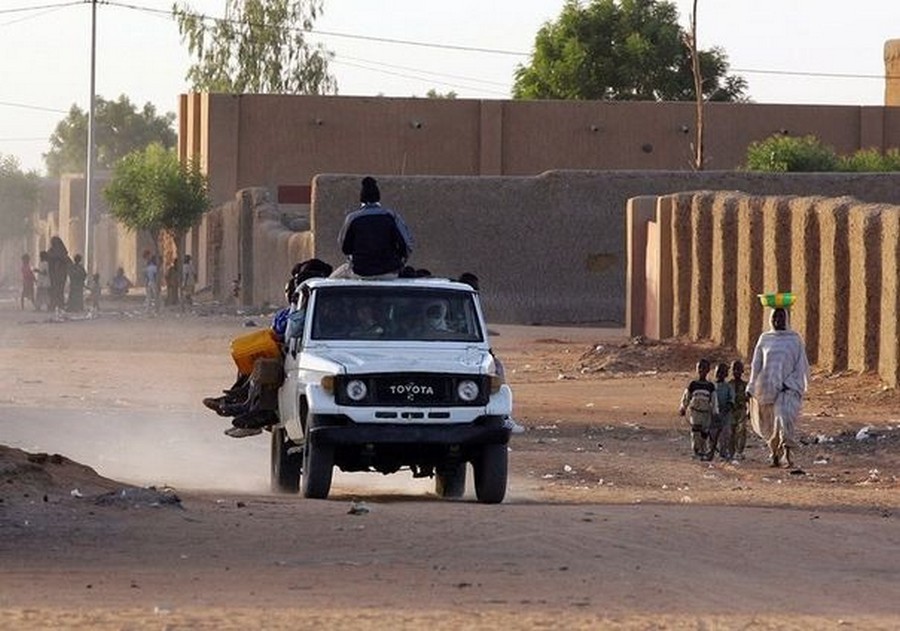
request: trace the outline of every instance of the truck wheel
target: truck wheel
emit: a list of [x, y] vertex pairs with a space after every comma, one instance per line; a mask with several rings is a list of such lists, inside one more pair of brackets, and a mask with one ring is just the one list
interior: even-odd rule
[[271, 434], [271, 464], [270, 487], [273, 493], [295, 493], [299, 492], [302, 461], [302, 453], [291, 454], [287, 450], [294, 445], [287, 440], [285, 431], [283, 427], [273, 427]]
[[302, 493], [305, 498], [320, 499], [326, 499], [329, 493], [332, 480], [334, 457], [333, 447], [329, 445], [312, 445], [311, 441], [307, 440], [304, 452], [304, 460], [302, 470]]
[[507, 446], [503, 443], [494, 445], [485, 445], [473, 462], [475, 494], [478, 501], [484, 503], [501, 503], [505, 496], [507, 484], [508, 454]]
[[439, 471], [435, 473], [435, 491], [438, 496], [444, 498], [460, 498], [465, 494], [466, 474], [466, 462], [461, 462], [441, 472]]

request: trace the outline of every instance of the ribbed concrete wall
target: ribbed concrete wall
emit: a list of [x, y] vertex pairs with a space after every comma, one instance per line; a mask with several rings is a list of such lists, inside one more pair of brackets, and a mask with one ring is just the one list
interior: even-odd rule
[[[790, 309], [792, 326], [805, 338], [811, 361], [826, 370], [877, 371], [886, 382], [896, 386], [900, 377], [900, 350], [897, 319], [900, 296], [898, 291], [900, 256], [900, 205], [868, 204], [853, 198], [754, 196], [739, 193], [702, 191], [659, 197], [655, 222], [662, 222], [671, 210], [671, 231], [661, 230], [661, 240], [671, 239], [671, 271], [651, 270], [645, 284], [662, 295], [668, 285], [673, 295], [672, 336], [711, 340], [733, 346], [748, 360], [760, 333], [767, 327], [768, 312], [757, 299], [757, 293], [794, 291], [798, 302]], [[645, 260], [660, 260], [663, 249], [661, 242]]]

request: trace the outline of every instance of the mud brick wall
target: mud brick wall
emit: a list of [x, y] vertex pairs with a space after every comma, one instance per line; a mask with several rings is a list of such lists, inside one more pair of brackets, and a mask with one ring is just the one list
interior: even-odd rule
[[[798, 299], [790, 311], [791, 326], [805, 339], [810, 361], [827, 371], [877, 371], [883, 380], [895, 387], [900, 379], [900, 349], [897, 320], [900, 276], [900, 206], [862, 202], [852, 197], [757, 196], [731, 192], [698, 191], [664, 196], [657, 199], [657, 215], [651, 222], [658, 224], [662, 241], [669, 240], [671, 268], [648, 269], [645, 284], [661, 294], [671, 291], [674, 308], [668, 314], [661, 310], [649, 319], [668, 321], [655, 325], [658, 331], [671, 330], [672, 336], [699, 340], [708, 339], [735, 347], [748, 362], [760, 332], [767, 329], [770, 310], [763, 307], [756, 294], [793, 291]], [[645, 258], [656, 262], [665, 248], [655, 243], [656, 251]]]
[[[313, 234], [309, 231], [296, 231], [287, 227], [282, 213], [272, 201], [268, 190], [263, 187], [240, 190], [232, 200], [207, 213], [200, 228], [206, 254], [204, 267], [201, 271], [201, 283], [212, 287], [214, 296], [222, 302], [234, 302], [245, 306], [270, 304], [275, 307], [286, 306], [284, 288], [294, 263], [314, 257]], [[231, 285], [240, 275], [241, 291], [236, 302], [231, 296]]]
[[820, 230], [820, 253], [821, 257], [819, 269], [820, 279], [819, 314], [820, 319], [819, 338], [819, 355], [817, 363], [827, 370], [835, 371], [847, 367], [847, 346], [849, 303], [849, 254], [847, 236], [847, 215], [853, 200], [848, 198], [820, 200], [816, 208], [819, 216]]
[[818, 306], [821, 276], [819, 272], [821, 253], [819, 248], [820, 234], [818, 215], [815, 210], [815, 198], [796, 198], [790, 200], [792, 249], [791, 247], [792, 290], [805, 298], [791, 310], [791, 325], [805, 340], [808, 356], [811, 362], [817, 363], [819, 359], [819, 336], [820, 314]]
[[878, 370], [880, 375], [900, 375], [900, 351], [897, 346], [900, 342], [900, 325], [898, 325], [898, 313], [900, 313], [900, 260], [900, 213], [886, 210], [881, 213], [881, 260], [880, 264], [881, 274], [881, 308], [879, 316], [879, 341]]

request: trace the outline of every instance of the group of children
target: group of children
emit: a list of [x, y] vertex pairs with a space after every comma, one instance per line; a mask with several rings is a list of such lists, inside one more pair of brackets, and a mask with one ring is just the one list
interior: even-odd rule
[[748, 412], [747, 382], [743, 380], [744, 365], [740, 360], [734, 361], [730, 367], [732, 378], [728, 381], [729, 367], [727, 363], [717, 363], [714, 382], [709, 381], [710, 363], [707, 359], [701, 359], [697, 364], [697, 378], [689, 383], [682, 396], [679, 412], [680, 416], [686, 416], [690, 424], [693, 457], [710, 462], [717, 453], [724, 461], [742, 460], [746, 444]]

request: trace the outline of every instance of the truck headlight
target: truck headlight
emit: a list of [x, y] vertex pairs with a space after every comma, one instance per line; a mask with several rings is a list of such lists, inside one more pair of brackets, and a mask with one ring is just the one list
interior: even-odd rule
[[468, 379], [459, 382], [457, 386], [457, 394], [462, 401], [471, 402], [477, 398], [479, 394], [479, 386], [475, 381]]
[[362, 401], [367, 396], [367, 387], [363, 380], [355, 379], [348, 382], [346, 386], [346, 395], [352, 400], [356, 402]]

